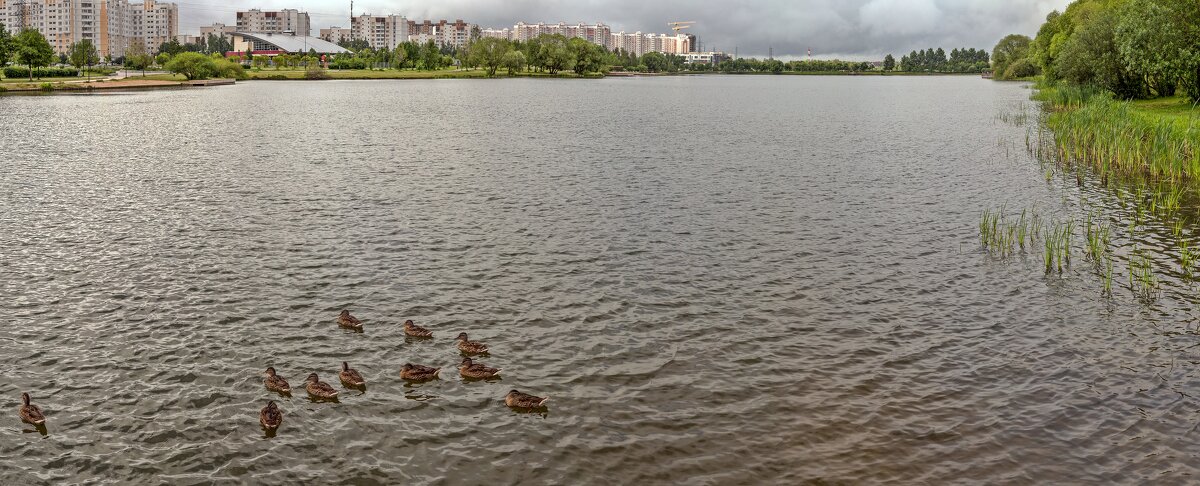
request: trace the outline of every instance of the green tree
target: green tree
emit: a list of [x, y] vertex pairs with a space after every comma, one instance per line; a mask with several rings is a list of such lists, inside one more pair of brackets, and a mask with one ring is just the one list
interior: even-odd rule
[[142, 76], [145, 77], [145, 69], [153, 63], [153, 58], [147, 52], [144, 42], [138, 40], [134, 40], [125, 51], [125, 65], [131, 68], [142, 71]]
[[217, 73], [217, 67], [213, 58], [202, 54], [191, 52], [184, 52], [175, 56], [164, 66], [168, 71], [179, 74], [183, 74], [188, 80], [202, 79], [206, 79]]
[[1058, 77], [1071, 84], [1096, 86], [1109, 91], [1124, 99], [1144, 97], [1148, 91], [1142, 78], [1126, 68], [1122, 60], [1116, 44], [1115, 35], [1119, 14], [1114, 9], [1096, 13], [1087, 23], [1077, 27], [1073, 35], [1063, 44], [1052, 64], [1052, 72]]
[[555, 75], [564, 70], [573, 70], [575, 66], [575, 57], [569, 48], [567, 40], [563, 35], [557, 34], [544, 34], [539, 37], [539, 45], [540, 49], [539, 58], [543, 66], [550, 74]]
[[99, 54], [94, 45], [90, 39], [84, 39], [74, 43], [70, 46], [69, 53], [69, 63], [77, 69], [81, 69], [86, 65], [88, 68], [88, 77], [90, 81], [90, 67], [99, 61]]
[[[641, 57], [641, 61], [648, 72], [660, 72], [666, 69], [666, 59], [664, 55], [657, 52], [650, 52], [645, 54]], [[743, 69], [739, 69], [740, 72]]]
[[[1027, 57], [1032, 40], [1027, 36], [1016, 34], [1011, 34], [1000, 40], [993, 50], [992, 57], [993, 68], [998, 77], [1002, 77], [1009, 70], [1010, 64]], [[1027, 72], [1027, 68], [1023, 68], [1023, 72]]]
[[510, 51], [511, 47], [508, 41], [502, 39], [489, 37], [479, 39], [471, 43], [468, 49], [470, 64], [480, 66], [484, 68], [488, 76], [494, 76], [498, 68], [504, 64], [505, 57]]
[[172, 57], [187, 51], [186, 50], [183, 45], [179, 43], [176, 39], [172, 39], [169, 41], [161, 44], [158, 50], [159, 53], [165, 53]]
[[883, 63], [883, 71], [891, 71], [895, 69], [896, 63], [895, 59], [891, 53], [885, 56]]
[[25, 29], [20, 32], [14, 40], [16, 58], [19, 64], [23, 64], [29, 67], [30, 82], [32, 81], [35, 68], [48, 66], [54, 60], [54, 51], [46, 39], [39, 31], [32, 29]]
[[1129, 69], [1151, 80], [1157, 90], [1176, 81], [1193, 102], [1200, 103], [1200, 3], [1195, 0], [1133, 0], [1126, 7], [1116, 31], [1116, 41], [1121, 58]]
[[579, 75], [583, 75], [591, 72], [596, 73], [603, 72], [607, 65], [606, 63], [607, 53], [603, 47], [582, 38], [573, 38], [567, 41], [567, 47], [571, 52], [575, 59], [573, 70]]
[[0, 67], [5, 66], [8, 62], [12, 55], [14, 47], [14, 41], [12, 36], [3, 23], [0, 23]]
[[503, 64], [510, 76], [519, 72], [525, 68], [526, 64], [526, 58], [524, 52], [515, 49], [509, 51], [504, 55]]
[[166, 53], [159, 53], [155, 58], [155, 63], [160, 66], [164, 66], [171, 60], [171, 56]]

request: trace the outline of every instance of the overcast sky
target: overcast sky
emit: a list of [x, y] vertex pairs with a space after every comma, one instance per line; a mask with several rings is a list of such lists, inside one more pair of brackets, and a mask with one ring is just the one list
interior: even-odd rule
[[[668, 21], [697, 21], [688, 32], [698, 35], [706, 50], [738, 51], [743, 56], [765, 56], [772, 46], [777, 57], [803, 56], [810, 47], [817, 58], [880, 58], [889, 52], [899, 56], [915, 49], [930, 47], [970, 47], [991, 49], [1000, 38], [1010, 33], [1034, 34], [1050, 10], [1063, 9], [1071, 0], [628, 0], [355, 0], [354, 14], [400, 14], [416, 20], [460, 19], [486, 27], [510, 27], [517, 22], [604, 22], [616, 30], [669, 33]], [[181, 33], [195, 34], [200, 26], [219, 22], [234, 25], [236, 10], [296, 8], [310, 12], [314, 36], [318, 28], [349, 25], [350, 0], [179, 0]]]

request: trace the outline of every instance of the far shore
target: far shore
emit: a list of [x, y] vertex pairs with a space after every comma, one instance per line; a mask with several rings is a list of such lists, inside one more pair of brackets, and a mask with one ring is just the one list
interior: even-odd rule
[[[523, 72], [511, 74], [500, 70], [491, 78], [484, 69], [454, 69], [430, 71], [377, 69], [378, 70], [326, 70], [326, 80], [390, 80], [447, 79], [493, 79], [516, 78], [565, 79], [599, 79], [607, 77], [643, 77], [717, 75], [780, 75], [803, 76], [979, 76], [979, 74], [949, 73], [920, 73], [893, 71], [833, 72], [741, 72], [731, 73], [708, 71], [691, 71], [667, 73], [611, 72], [606, 74], [594, 73], [579, 75], [573, 72], [563, 72], [552, 74], [545, 72]], [[99, 79], [90, 82], [80, 78], [57, 79], [53, 78], [36, 79], [32, 82], [22, 79], [0, 79], [0, 93], [21, 93], [55, 91], [79, 91], [133, 89], [177, 88], [184, 87], [188, 82], [184, 76], [176, 74], [156, 73], [142, 76], [130, 71], [128, 77], [117, 79]], [[298, 81], [309, 80], [304, 70], [295, 69], [283, 70], [266, 69], [247, 71], [247, 78], [239, 81]], [[211, 84], [232, 84], [227, 82]]]

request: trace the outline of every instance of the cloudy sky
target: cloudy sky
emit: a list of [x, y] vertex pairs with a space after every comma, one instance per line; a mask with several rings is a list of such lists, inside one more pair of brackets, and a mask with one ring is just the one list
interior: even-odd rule
[[[605, 22], [617, 31], [669, 32], [668, 21], [697, 21], [691, 32], [699, 36], [705, 48], [732, 52], [736, 46], [742, 56], [765, 56], [771, 46], [778, 57], [802, 56], [811, 47], [814, 57], [880, 58], [887, 53], [901, 54], [924, 47], [971, 47], [991, 49], [1000, 38], [1010, 33], [1034, 34], [1048, 12], [1065, 7], [1069, 0], [617, 0], [355, 0], [354, 14], [400, 14], [412, 19], [460, 19], [486, 27], [509, 27], [516, 22]], [[350, 0], [177, 0], [180, 10], [181, 33], [195, 34], [200, 26], [218, 22], [233, 25], [236, 10], [296, 8], [310, 12], [313, 30], [334, 25], [348, 27]]]

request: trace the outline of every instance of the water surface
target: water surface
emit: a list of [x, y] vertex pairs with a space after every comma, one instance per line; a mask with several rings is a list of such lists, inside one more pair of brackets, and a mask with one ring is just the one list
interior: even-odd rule
[[[997, 114], [1030, 111], [1028, 87], [965, 77], [704, 76], [583, 81], [501, 80], [250, 82], [219, 88], [89, 95], [0, 97], [0, 144], [6, 161], [0, 180], [0, 312], [11, 320], [0, 332], [0, 396], [14, 407], [25, 390], [49, 413], [48, 436], [24, 431], [13, 410], [0, 443], [3, 483], [58, 483], [90, 480], [175, 483], [337, 481], [361, 483], [765, 483], [1190, 481], [1198, 464], [1194, 305], [1141, 303], [1125, 293], [1101, 299], [1099, 281], [1080, 270], [1047, 279], [1037, 257], [998, 259], [979, 249], [977, 226], [983, 208], [1036, 206], [1051, 216], [1077, 215], [1075, 201], [1095, 190], [1045, 176], [1024, 153], [1027, 128], [1000, 121]], [[502, 381], [464, 382], [451, 372], [438, 381], [409, 387], [398, 379], [403, 362], [451, 367], [461, 360], [451, 341], [460, 330], [492, 346], [485, 363], [505, 369]], [[348, 360], [369, 381], [365, 394], [346, 390], [336, 405], [275, 396], [262, 387], [261, 370], [272, 365], [295, 386], [311, 371], [335, 385], [338, 363]], [[510, 388], [552, 397], [546, 414], [513, 413], [500, 400]], [[267, 439], [257, 424], [258, 409], [275, 398], [286, 415], [278, 435]], [[366, 321], [362, 335], [338, 330], [333, 319], [345, 307]], [[405, 318], [435, 330], [435, 340], [406, 341], [400, 329]]]

